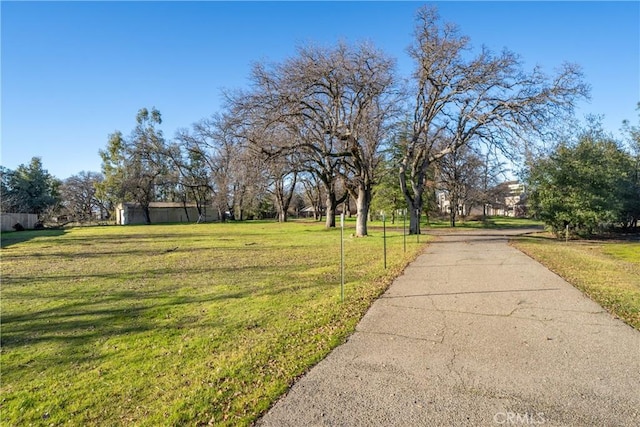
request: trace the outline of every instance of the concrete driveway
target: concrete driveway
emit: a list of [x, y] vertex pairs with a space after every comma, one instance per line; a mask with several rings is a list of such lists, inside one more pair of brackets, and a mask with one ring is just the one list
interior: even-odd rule
[[640, 333], [613, 317], [562, 279], [508, 244], [507, 236], [526, 230], [508, 231], [483, 230], [442, 234], [392, 285], [363, 318], [354, 334], [295, 384], [292, 388], [256, 425], [263, 426], [470, 426], [527, 425], [564, 426], [640, 426]]

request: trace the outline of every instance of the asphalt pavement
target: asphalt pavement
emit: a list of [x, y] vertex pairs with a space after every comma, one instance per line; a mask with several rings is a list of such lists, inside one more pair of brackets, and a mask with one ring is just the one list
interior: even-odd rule
[[508, 244], [508, 236], [532, 230], [483, 230], [441, 234], [394, 282], [383, 296], [373, 304], [346, 343], [340, 346], [299, 380], [256, 425], [263, 426], [498, 426], [534, 425], [555, 426], [640, 426], [640, 333], [612, 316], [561, 278]]

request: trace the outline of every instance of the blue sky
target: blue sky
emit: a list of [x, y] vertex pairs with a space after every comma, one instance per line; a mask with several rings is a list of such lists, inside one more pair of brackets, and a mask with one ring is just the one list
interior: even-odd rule
[[[51, 174], [62, 179], [82, 171], [100, 171], [99, 149], [105, 148], [109, 134], [119, 129], [127, 136], [134, 126], [136, 112], [143, 107], [156, 107], [162, 112], [164, 137], [172, 138], [177, 130], [221, 110], [221, 90], [247, 87], [250, 65], [256, 61], [280, 61], [294, 54], [296, 46], [307, 43], [332, 44], [339, 40], [353, 42], [368, 40], [398, 60], [399, 74], [407, 76], [412, 68], [404, 49], [411, 43], [415, 12], [423, 2], [15, 2], [1, 1], [1, 164], [12, 169], [38, 155]], [[592, 101], [581, 104], [577, 115], [604, 114], [606, 129], [617, 135], [623, 119], [637, 120], [636, 105], [640, 98], [640, 2], [434, 2], [445, 21], [455, 22], [477, 47], [484, 45], [497, 52], [506, 47], [520, 55], [528, 68], [538, 65], [550, 73], [564, 61], [580, 63], [592, 88]]]

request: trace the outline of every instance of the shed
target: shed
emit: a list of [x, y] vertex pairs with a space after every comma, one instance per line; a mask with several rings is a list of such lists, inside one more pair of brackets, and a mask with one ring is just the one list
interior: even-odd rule
[[[217, 220], [217, 214], [211, 206], [206, 206], [202, 208], [204, 216], [200, 219], [196, 204], [192, 203], [172, 202], [150, 202], [149, 209], [151, 223], [163, 223], [208, 222]], [[145, 218], [144, 213], [140, 204], [127, 202], [117, 205], [115, 212], [116, 216], [116, 224], [120, 225], [139, 224], [145, 224]]]

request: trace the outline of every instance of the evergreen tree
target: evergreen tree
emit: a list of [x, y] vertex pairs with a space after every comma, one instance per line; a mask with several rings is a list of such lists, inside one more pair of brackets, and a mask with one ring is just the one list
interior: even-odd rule
[[28, 165], [21, 164], [14, 172], [3, 167], [2, 174], [2, 211], [7, 212], [36, 213], [39, 216], [43, 214], [46, 209], [56, 204], [58, 200], [58, 191], [60, 182], [43, 168], [42, 162], [39, 157], [33, 157]]
[[622, 225], [626, 203], [633, 199], [633, 165], [631, 157], [621, 147], [619, 143], [603, 133], [598, 125], [581, 133], [576, 143], [561, 143], [548, 158], [540, 159], [532, 169], [529, 179], [531, 194], [530, 200], [532, 212], [546, 223], [557, 234], [561, 234], [567, 226], [572, 234], [589, 235], [615, 225]]

